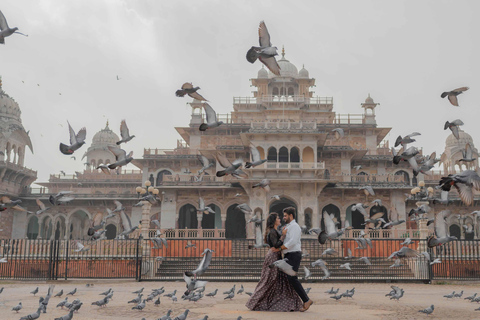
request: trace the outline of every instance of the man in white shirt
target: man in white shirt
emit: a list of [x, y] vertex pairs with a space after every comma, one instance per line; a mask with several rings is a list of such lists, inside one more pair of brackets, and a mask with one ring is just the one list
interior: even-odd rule
[[[301, 249], [301, 227], [296, 223], [295, 218], [296, 211], [294, 207], [288, 207], [283, 210], [285, 225], [282, 233], [286, 236], [283, 244], [281, 248], [285, 258], [288, 259], [287, 263], [291, 265], [294, 271], [298, 272], [302, 258]], [[299, 281], [297, 276], [291, 276], [287, 275], [288, 280], [304, 303], [303, 308], [299, 311], [306, 311], [314, 303], [309, 298], [300, 282]]]

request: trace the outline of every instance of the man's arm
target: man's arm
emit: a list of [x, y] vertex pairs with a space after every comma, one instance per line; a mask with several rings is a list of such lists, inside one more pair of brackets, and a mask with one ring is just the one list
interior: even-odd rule
[[[286, 226], [282, 231], [282, 237], [284, 237], [285, 239], [288, 229]], [[285, 242], [280, 248], [282, 250], [284, 250], [288, 248], [288, 247], [285, 246]]]

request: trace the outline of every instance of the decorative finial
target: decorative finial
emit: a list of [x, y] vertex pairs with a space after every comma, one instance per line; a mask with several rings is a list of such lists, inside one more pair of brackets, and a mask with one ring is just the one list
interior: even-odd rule
[[302, 68], [304, 69], [304, 64], [302, 64]]
[[107, 120], [106, 124], [106, 128], [104, 129], [109, 129], [109, 120]]
[[284, 46], [282, 46], [282, 58], [284, 58], [285, 54]]

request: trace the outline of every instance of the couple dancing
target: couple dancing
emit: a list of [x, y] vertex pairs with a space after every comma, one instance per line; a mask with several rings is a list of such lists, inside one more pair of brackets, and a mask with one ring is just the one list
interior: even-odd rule
[[295, 220], [296, 209], [292, 207], [288, 207], [283, 210], [283, 218], [286, 224], [281, 234], [277, 229], [281, 223], [280, 218], [277, 213], [271, 213], [267, 220], [265, 235], [264, 240], [270, 247], [264, 261], [260, 281], [246, 305], [251, 311], [304, 311], [308, 310], [312, 303], [299, 281], [297, 276], [289, 276], [278, 269], [269, 267], [272, 263], [282, 258], [281, 255], [283, 253], [289, 264], [292, 265], [294, 271], [298, 272], [302, 256], [301, 249], [301, 229]]

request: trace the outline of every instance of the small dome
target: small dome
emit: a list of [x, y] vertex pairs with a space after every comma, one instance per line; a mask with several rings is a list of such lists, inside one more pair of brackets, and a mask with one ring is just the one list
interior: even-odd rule
[[2, 90], [2, 86], [1, 79], [0, 77], [0, 116], [4, 118], [9, 118], [21, 122], [21, 112], [18, 103], [12, 98]]
[[[289, 77], [298, 78], [298, 70], [295, 65], [289, 62], [289, 60], [285, 59], [285, 52], [283, 48], [282, 50], [282, 58], [279, 60], [277, 62], [280, 68], [280, 71], [281, 77]], [[270, 78], [277, 77], [277, 75], [276, 75], [271, 72], [269, 72], [269, 76]]]
[[365, 104], [374, 104], [374, 100], [370, 97], [370, 94], [368, 94], [368, 96], [365, 100]]
[[459, 130], [459, 139], [458, 139], [451, 133], [447, 138], [445, 142], [446, 149], [456, 149], [460, 147], [461, 149], [465, 148], [466, 144], [469, 143], [473, 149], [475, 147], [473, 142], [473, 138], [467, 133], [460, 129]]
[[107, 121], [106, 127], [100, 131], [95, 134], [92, 140], [92, 146], [96, 146], [100, 145], [104, 146], [105, 145], [115, 145], [117, 141], [119, 141], [120, 140], [118, 136], [111, 130], [110, 129]]
[[262, 67], [258, 72], [257, 78], [268, 78], [268, 73], [266, 69], [264, 67], [262, 63]]
[[304, 67], [303, 65], [302, 68], [299, 72], [299, 78], [309, 78], [309, 73]]

